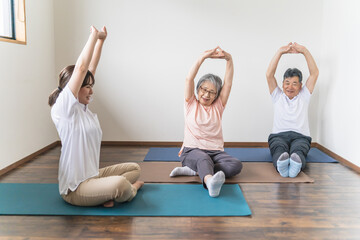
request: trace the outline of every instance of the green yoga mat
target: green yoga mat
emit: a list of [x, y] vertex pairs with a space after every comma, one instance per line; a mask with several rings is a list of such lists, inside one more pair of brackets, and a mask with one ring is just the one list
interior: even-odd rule
[[40, 184], [0, 183], [0, 215], [78, 215], [121, 216], [246, 216], [251, 215], [251, 211], [238, 184], [224, 184], [219, 197], [215, 198], [211, 198], [201, 184], [146, 184], [139, 190], [137, 195], [131, 202], [121, 203], [116, 203], [113, 208], [105, 208], [101, 206], [95, 207], [79, 207], [68, 204], [60, 197], [58, 190], [58, 184]]

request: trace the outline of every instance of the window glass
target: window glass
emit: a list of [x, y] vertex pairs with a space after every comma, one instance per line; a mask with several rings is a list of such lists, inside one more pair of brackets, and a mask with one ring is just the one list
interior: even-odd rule
[[14, 23], [13, 18], [14, 20], [13, 7], [13, 1], [11, 0], [0, 0], [0, 36], [3, 37], [10, 38], [14, 39]]

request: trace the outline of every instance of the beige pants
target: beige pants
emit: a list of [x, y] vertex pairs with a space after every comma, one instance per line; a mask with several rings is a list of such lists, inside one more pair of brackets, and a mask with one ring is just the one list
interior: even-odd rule
[[88, 179], [80, 184], [74, 192], [69, 190], [68, 195], [62, 195], [62, 198], [67, 202], [73, 205], [82, 206], [93, 206], [100, 205], [110, 200], [114, 200], [120, 202], [130, 201], [137, 195], [137, 189], [131, 185], [136, 182], [140, 175], [140, 168], [138, 164], [134, 163], [122, 163], [103, 168], [99, 170], [99, 175]]

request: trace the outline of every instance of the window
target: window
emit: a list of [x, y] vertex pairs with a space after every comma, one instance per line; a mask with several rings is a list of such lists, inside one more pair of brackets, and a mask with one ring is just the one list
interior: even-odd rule
[[14, 42], [15, 43], [26, 44], [25, 17], [25, 0], [0, 0], [0, 41]]
[[1, 37], [14, 39], [14, 24], [13, 18], [14, 20], [13, 7], [13, 1], [11, 0], [0, 0], [0, 14], [1, 12], [0, 19], [0, 35]]

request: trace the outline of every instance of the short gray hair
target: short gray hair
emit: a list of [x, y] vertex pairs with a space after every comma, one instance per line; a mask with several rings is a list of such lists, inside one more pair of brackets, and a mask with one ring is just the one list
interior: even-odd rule
[[222, 82], [221, 78], [216, 75], [212, 74], [208, 73], [210, 74], [206, 74], [200, 78], [197, 84], [196, 89], [197, 94], [198, 92], [200, 87], [203, 83], [207, 81], [212, 83], [215, 86], [216, 90], [216, 95], [215, 99], [219, 96], [222, 86]]

